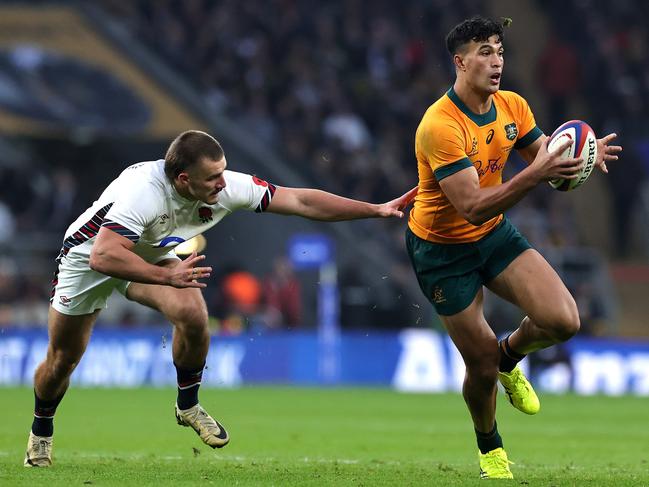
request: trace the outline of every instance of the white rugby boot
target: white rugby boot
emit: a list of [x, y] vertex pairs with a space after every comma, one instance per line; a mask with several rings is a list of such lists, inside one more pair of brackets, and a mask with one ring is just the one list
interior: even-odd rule
[[53, 437], [37, 436], [30, 431], [24, 463], [24, 467], [49, 467], [53, 464], [51, 459], [52, 451]]
[[229, 436], [226, 430], [219, 422], [214, 419], [198, 404], [186, 410], [180, 410], [176, 404], [175, 409], [175, 413], [178, 424], [187, 427], [191, 426], [199, 436], [203, 442], [213, 448], [223, 448], [229, 441]]

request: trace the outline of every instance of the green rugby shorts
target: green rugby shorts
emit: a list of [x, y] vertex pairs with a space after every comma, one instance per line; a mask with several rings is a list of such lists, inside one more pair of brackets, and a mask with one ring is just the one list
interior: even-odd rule
[[408, 227], [405, 234], [407, 250], [421, 289], [427, 298], [433, 305], [439, 315], [448, 316], [456, 314], [469, 306], [477, 294], [481, 286], [489, 282], [504, 270], [519, 254], [532, 247], [524, 236], [505, 217], [492, 231], [476, 242], [452, 244], [442, 244], [430, 242], [419, 238]]

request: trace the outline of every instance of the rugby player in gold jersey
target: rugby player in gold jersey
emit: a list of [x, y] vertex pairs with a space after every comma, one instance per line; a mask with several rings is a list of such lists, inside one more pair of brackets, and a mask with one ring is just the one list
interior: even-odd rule
[[[580, 159], [563, 159], [559, 157], [571, 142], [564, 142], [553, 154], [547, 151], [547, 138], [539, 128], [525, 99], [513, 92], [499, 90], [504, 65], [503, 24], [483, 17], [473, 17], [455, 26], [445, 39], [457, 73], [454, 85], [427, 110], [416, 132], [415, 147], [419, 176], [419, 192], [409, 218], [406, 243], [421, 289], [434, 306], [466, 365], [463, 394], [474, 424], [477, 439], [482, 478], [513, 478], [495, 419], [497, 380], [501, 382], [512, 405], [527, 414], [536, 414], [540, 408], [538, 397], [517, 364], [529, 353], [567, 340], [577, 333], [580, 325], [576, 302], [555, 271], [506, 218], [503, 214], [537, 185], [555, 178], [576, 178], [582, 167]], [[483, 286], [522, 309], [526, 316], [515, 331], [499, 342], [486, 320], [483, 311]], [[615, 133], [598, 140], [598, 166], [606, 173], [606, 162], [616, 160], [622, 147], [609, 145]], [[502, 179], [502, 172], [511, 150], [517, 150], [529, 165], [505, 183]]]

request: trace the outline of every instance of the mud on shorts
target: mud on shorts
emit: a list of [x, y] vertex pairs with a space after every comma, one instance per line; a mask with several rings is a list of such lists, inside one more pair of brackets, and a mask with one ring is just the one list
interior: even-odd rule
[[406, 232], [406, 242], [407, 250], [421, 289], [440, 315], [451, 316], [463, 310], [471, 304], [481, 287], [496, 277], [521, 253], [532, 247], [526, 239], [507, 219], [503, 219], [492, 231], [476, 242], [453, 244], [442, 244], [430, 242], [418, 237], [408, 228]]

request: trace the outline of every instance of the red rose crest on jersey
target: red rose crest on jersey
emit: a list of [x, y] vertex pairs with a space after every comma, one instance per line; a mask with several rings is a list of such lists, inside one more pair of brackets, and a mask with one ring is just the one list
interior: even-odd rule
[[268, 187], [268, 183], [264, 180], [261, 179], [256, 176], [252, 176], [252, 179], [254, 183], [260, 186], [264, 187]]
[[202, 223], [207, 223], [212, 220], [212, 216], [213, 214], [212, 210], [208, 207], [200, 207], [198, 210], [198, 216]]

